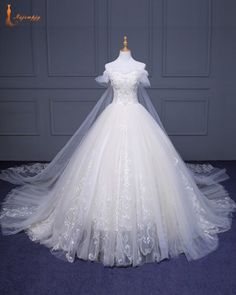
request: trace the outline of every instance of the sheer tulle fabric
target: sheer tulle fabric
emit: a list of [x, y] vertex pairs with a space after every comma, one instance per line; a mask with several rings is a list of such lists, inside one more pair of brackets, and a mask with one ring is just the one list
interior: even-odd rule
[[[108, 87], [83, 123], [64, 147], [49, 164], [11, 168], [1, 172], [0, 178], [20, 185], [10, 192], [3, 203], [0, 217], [3, 235], [14, 234], [24, 229], [31, 239], [49, 247], [53, 254], [72, 263], [76, 256], [84, 260], [99, 261], [108, 266], [139, 265], [147, 262], [158, 261], [184, 253], [188, 260], [201, 258], [218, 247], [218, 233], [231, 229], [232, 213], [236, 209], [236, 205], [220, 182], [226, 180], [228, 176], [225, 170], [213, 167], [209, 164], [201, 165], [185, 164], [172, 144], [144, 87], [149, 87], [150, 83], [147, 77], [147, 71], [143, 70], [139, 77], [137, 88], [137, 103], [124, 104], [113, 102], [113, 91], [115, 86], [110, 84], [110, 75], [106, 70], [102, 76], [96, 77], [97, 82]], [[113, 73], [115, 81], [121, 82], [125, 80], [121, 75]], [[134, 82], [136, 73], [131, 73], [125, 77]], [[35, 176], [26, 176], [32, 171]]]

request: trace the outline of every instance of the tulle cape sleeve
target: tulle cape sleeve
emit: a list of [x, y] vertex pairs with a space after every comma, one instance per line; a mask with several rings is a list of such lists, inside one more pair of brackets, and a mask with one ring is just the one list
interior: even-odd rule
[[[88, 131], [104, 110], [113, 100], [113, 92], [108, 73], [105, 69], [102, 75], [96, 77], [95, 81], [99, 84], [107, 87], [99, 97], [92, 109], [82, 123], [64, 146], [55, 156], [47, 166], [35, 176], [26, 176], [18, 171], [17, 169], [6, 169], [0, 173], [0, 179], [19, 185], [25, 184], [26, 186], [35, 183], [39, 184], [43, 183], [44, 189], [52, 187], [64, 170], [69, 162], [75, 150], [79, 148], [86, 136]], [[140, 77], [140, 82], [138, 85], [138, 93], [137, 91], [138, 100], [150, 113], [159, 125], [164, 130], [164, 128], [158, 115], [144, 87], [150, 87], [150, 83], [148, 77], [148, 72], [144, 70]], [[35, 198], [40, 198], [41, 192], [35, 192], [35, 193], [31, 200], [33, 204]], [[24, 198], [24, 189], [16, 194], [19, 194]]]
[[148, 76], [149, 75], [147, 70], [144, 69], [143, 71], [142, 69], [139, 79], [140, 84], [144, 87], [151, 87], [151, 86]]
[[150, 88], [151, 86], [151, 84], [148, 76], [150, 75], [146, 69], [143, 69], [139, 77], [138, 90], [138, 99], [139, 103], [143, 105], [152, 116], [156, 122], [161, 128], [166, 135], [167, 135], [167, 133], [157, 112], [150, 98], [146, 89], [144, 88]]
[[[77, 129], [64, 146], [47, 165], [42, 165], [40, 169], [33, 176], [26, 173], [27, 167], [24, 169], [19, 169], [22, 167], [11, 167], [0, 172], [0, 179], [20, 186], [15, 188], [8, 193], [4, 199], [3, 208], [0, 212], [0, 217], [2, 228], [2, 233], [6, 235], [13, 234], [25, 229], [31, 224], [37, 221], [37, 214], [33, 214], [37, 208], [42, 208], [41, 204], [48, 204], [48, 202], [53, 202], [57, 194], [56, 192], [57, 186], [55, 185], [60, 176], [62, 176], [65, 169], [70, 161], [73, 161], [73, 155], [76, 150], [80, 148], [86, 138], [88, 132], [103, 111], [111, 102], [113, 97], [111, 85], [109, 83], [105, 74], [94, 79], [102, 85], [108, 85], [107, 89], [99, 96], [92, 109], [82, 123]], [[13, 219], [8, 212], [19, 212]], [[28, 213], [24, 216], [21, 211], [26, 209]], [[34, 169], [34, 165], [28, 167], [29, 172]]]
[[[56, 154], [50, 163], [41, 171], [37, 175], [31, 176], [25, 176], [24, 173], [20, 173], [18, 169], [10, 168], [0, 172], [0, 179], [19, 185], [29, 185], [33, 183], [35, 184], [39, 184], [43, 183], [44, 187], [49, 189], [53, 185], [63, 172], [70, 160], [75, 150], [78, 149], [86, 137], [87, 133], [97, 119], [106, 107], [108, 105], [111, 103], [113, 95], [112, 88], [109, 82], [109, 78], [105, 70], [103, 75], [98, 76], [94, 79], [101, 85], [104, 86], [108, 86], [98, 98], [93, 107], [84, 120], [60, 151]], [[35, 192], [34, 197], [32, 194], [32, 203], [34, 202], [33, 198], [38, 198], [37, 192]], [[24, 190], [18, 194], [21, 194], [24, 198]], [[12, 196], [12, 200], [14, 199]]]
[[[113, 100], [113, 91], [107, 70], [105, 69], [102, 75], [97, 76], [95, 80], [99, 85], [108, 87], [99, 97], [92, 109], [85, 119], [68, 141], [65, 145], [55, 156], [45, 169], [44, 169], [34, 176], [26, 176], [15, 169], [6, 169], [0, 173], [0, 179], [19, 185], [25, 184], [38, 183], [44, 183], [44, 188], [52, 186], [65, 169], [74, 152], [80, 145], [86, 137], [88, 131], [103, 111]], [[145, 87], [150, 87], [150, 82], [148, 78], [148, 72], [144, 69], [140, 76], [140, 83], [138, 83], [138, 89], [137, 94], [139, 103], [141, 103], [153, 117], [165, 133], [165, 131], [158, 114], [150, 99]], [[37, 194], [36, 192], [33, 198], [38, 198]], [[25, 192], [21, 192], [23, 198]]]
[[96, 77], [95, 80], [96, 82], [102, 86], [108, 86], [109, 84], [110, 79], [109, 78], [108, 72], [105, 70], [104, 70], [103, 74]]

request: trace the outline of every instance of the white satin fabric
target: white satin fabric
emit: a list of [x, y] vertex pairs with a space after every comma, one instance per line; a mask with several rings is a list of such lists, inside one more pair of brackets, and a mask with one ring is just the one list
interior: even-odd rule
[[[99, 261], [108, 266], [140, 265], [144, 263], [158, 261], [184, 253], [188, 260], [201, 258], [218, 247], [218, 233], [229, 230], [232, 222], [232, 213], [236, 208], [236, 203], [229, 197], [228, 193], [220, 183], [228, 178], [225, 170], [206, 165], [185, 164], [171, 142], [164, 129], [138, 100], [138, 85], [149, 83], [146, 70], [127, 73], [112, 72], [106, 70], [102, 76], [105, 82], [110, 81], [113, 92], [112, 102], [107, 105], [90, 127], [78, 146], [74, 148], [72, 153], [57, 179], [43, 181], [42, 175], [49, 165], [33, 165], [31, 169], [39, 168], [34, 182], [24, 175], [25, 169], [11, 168], [1, 173], [0, 178], [15, 183], [18, 174], [22, 185], [14, 189], [8, 194], [2, 207], [0, 218], [3, 234], [12, 234], [24, 230], [34, 242], [39, 242], [50, 248], [53, 254], [72, 263], [76, 256], [84, 260]], [[26, 172], [30, 171], [31, 167], [26, 167]]]

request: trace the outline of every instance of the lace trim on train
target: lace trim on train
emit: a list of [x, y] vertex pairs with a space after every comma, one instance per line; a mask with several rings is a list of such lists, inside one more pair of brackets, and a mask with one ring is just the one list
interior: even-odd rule
[[[52, 230], [54, 219], [54, 212], [53, 210], [47, 219], [28, 227], [26, 231], [32, 241], [40, 241], [44, 244], [52, 244], [51, 251], [59, 255], [64, 255], [67, 261], [73, 262], [76, 256], [94, 261], [102, 261], [106, 265], [129, 265], [133, 263], [133, 265], [139, 265], [145, 262], [159, 261], [164, 258], [176, 256], [185, 251], [181, 238], [177, 236], [174, 245], [172, 249], [168, 249], [168, 253], [161, 253], [158, 247], [159, 243], [156, 225], [149, 219], [148, 212], [145, 213], [145, 218], [137, 226], [137, 244], [138, 249], [133, 249], [132, 230], [127, 224], [122, 222], [114, 233], [109, 232], [109, 228], [93, 221], [91, 225], [91, 238], [88, 245], [88, 257], [84, 257], [80, 252], [82, 248], [83, 241], [85, 241], [88, 233], [81, 224], [76, 223], [76, 227], [74, 229], [75, 219], [78, 214], [78, 209], [86, 210], [86, 202], [81, 205], [73, 204], [66, 215], [65, 222], [66, 228], [55, 241], [48, 239]], [[194, 203], [194, 207], [199, 217], [199, 225], [205, 233], [206, 237], [208, 236], [210, 240], [215, 241], [212, 245], [217, 246], [217, 238], [215, 234], [226, 230], [231, 225], [229, 224], [223, 228], [209, 222], [206, 215], [207, 213], [200, 205], [198, 200], [195, 195], [191, 184], [185, 176], [181, 173], [185, 186], [189, 190], [189, 194]], [[34, 175], [39, 173], [47, 167], [48, 163], [32, 163], [15, 167], [9, 168], [22, 175]], [[210, 164], [187, 164], [187, 167], [192, 171], [194, 175], [210, 175], [216, 171], [224, 172], [224, 169], [215, 168]], [[232, 212], [234, 207], [231, 203], [227, 193], [222, 186], [216, 183], [218, 189], [221, 194], [221, 199], [217, 206], [222, 209], [232, 207]], [[108, 258], [103, 256], [108, 246], [109, 242], [114, 239], [117, 241], [117, 248], [116, 255], [113, 262]], [[128, 186], [128, 180], [129, 172], [127, 159], [125, 157], [122, 162], [127, 173], [124, 173], [124, 195], [126, 186]], [[145, 187], [140, 177], [140, 192], [145, 192]], [[12, 214], [19, 214], [19, 212], [9, 212], [5, 211], [2, 216]], [[167, 233], [164, 233], [165, 238], [162, 242], [164, 243], [168, 241]], [[23, 210], [20, 214], [31, 214], [28, 210]], [[199, 236], [199, 243], [204, 245], [204, 240]], [[129, 205], [128, 195], [126, 201], [126, 206]], [[78, 240], [81, 242], [76, 246]], [[81, 185], [84, 185], [82, 178]], [[140, 199], [142, 202], [142, 193]], [[163, 247], [164, 250], [169, 247]], [[102, 205], [101, 208], [106, 208]], [[111, 234], [116, 235], [111, 237]]]
[[11, 171], [18, 174], [22, 175], [24, 177], [28, 177], [37, 175], [39, 173], [47, 167], [49, 163], [42, 163], [40, 162], [34, 163], [33, 162], [28, 164], [24, 164], [17, 166], [8, 168], [5, 170], [0, 171], [2, 172], [7, 171]]
[[[41, 172], [44, 169], [50, 164], [46, 162], [36, 162], [38, 163], [31, 162], [33, 163], [19, 165], [19, 166], [12, 167], [5, 169], [7, 170], [18, 173], [20, 175], [29, 177], [30, 176], [34, 176]], [[200, 174], [204, 173], [205, 174], [209, 174], [218, 168], [213, 167], [210, 163], [198, 164], [189, 163], [185, 163], [189, 170], [193, 172], [193, 173]]]

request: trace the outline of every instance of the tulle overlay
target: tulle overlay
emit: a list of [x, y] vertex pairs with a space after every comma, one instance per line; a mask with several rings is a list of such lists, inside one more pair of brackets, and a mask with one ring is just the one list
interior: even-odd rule
[[[52, 190], [47, 190], [27, 184], [13, 190], [6, 200], [1, 218], [4, 234], [16, 233], [24, 228], [32, 240], [37, 241], [51, 248], [53, 253], [72, 262], [76, 255], [80, 258], [87, 260], [100, 260], [106, 265], [137, 265], [145, 262], [158, 261], [184, 252], [188, 259], [198, 259], [216, 248], [218, 244], [218, 238], [216, 234], [230, 228], [230, 214], [235, 205], [224, 188], [218, 182], [227, 179], [227, 175], [224, 169], [217, 169], [209, 165], [190, 165], [186, 166], [175, 151], [170, 141], [143, 107], [139, 103], [128, 106], [112, 103], [105, 110], [91, 130], [81, 146], [73, 155], [63, 173]], [[195, 183], [191, 175], [193, 175], [199, 187]]]
[[[108, 266], [140, 265], [144, 263], [158, 261], [184, 253], [188, 260], [201, 258], [218, 247], [218, 233], [229, 230], [232, 222], [232, 213], [236, 208], [236, 203], [229, 197], [228, 193], [220, 183], [229, 177], [224, 169], [216, 168], [209, 164], [197, 165], [184, 163], [165, 132], [157, 123], [144, 106], [136, 101], [129, 104], [122, 104], [114, 100], [102, 112], [71, 156], [57, 179], [46, 183], [29, 181], [11, 190], [3, 203], [0, 218], [3, 234], [13, 234], [24, 230], [34, 242], [39, 242], [50, 248], [52, 253], [60, 258], [73, 262], [76, 257], [86, 260], [99, 261]], [[6, 169], [0, 175], [1, 179], [17, 183], [17, 179], [28, 179], [29, 173], [40, 175], [47, 169], [48, 164], [36, 164]]]

